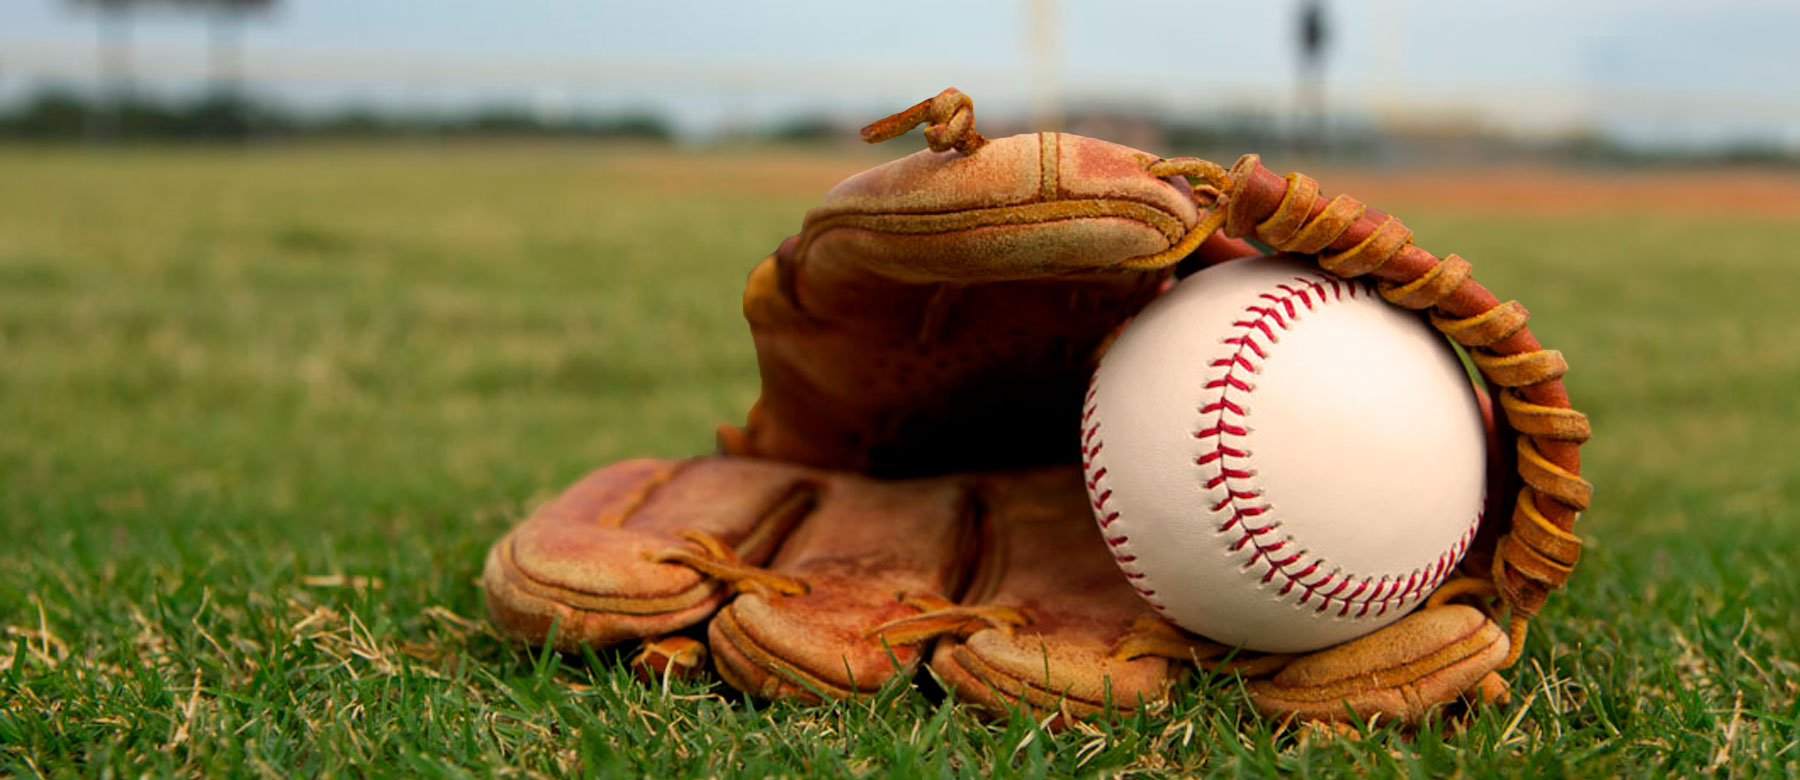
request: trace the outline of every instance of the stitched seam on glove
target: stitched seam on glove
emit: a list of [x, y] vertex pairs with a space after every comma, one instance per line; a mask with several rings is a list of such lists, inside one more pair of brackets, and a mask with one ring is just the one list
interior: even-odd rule
[[1171, 244], [1186, 236], [1189, 229], [1179, 218], [1151, 204], [1119, 198], [1082, 198], [965, 209], [943, 212], [852, 212], [828, 215], [816, 214], [806, 229], [812, 237], [836, 229], [858, 229], [906, 235], [930, 235], [1013, 225], [1029, 226], [1081, 219], [1121, 219], [1140, 223], [1162, 234]]

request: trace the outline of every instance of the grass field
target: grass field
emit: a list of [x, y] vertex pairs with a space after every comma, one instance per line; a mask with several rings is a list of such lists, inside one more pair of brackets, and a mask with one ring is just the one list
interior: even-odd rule
[[[1800, 319], [1800, 208], [1733, 209], [1733, 189], [1697, 176], [1550, 182], [1494, 196], [1476, 175], [1449, 193], [1362, 173], [1350, 191], [1407, 218], [1425, 247], [1470, 257], [1490, 288], [1528, 304], [1539, 336], [1571, 358], [1570, 392], [1596, 424], [1584, 471], [1599, 486], [1581, 569], [1536, 624], [1510, 707], [1411, 736], [1381, 727], [1362, 740], [1311, 737], [1256, 719], [1230, 678], [1190, 681], [1171, 706], [1131, 722], [1046, 734], [1027, 721], [987, 725], [938, 697], [896, 688], [879, 698], [810, 710], [744, 701], [721, 687], [677, 683], [667, 692], [637, 684], [610, 653], [581, 659], [517, 652], [486, 627], [476, 578], [485, 547], [526, 510], [593, 467], [631, 455], [679, 456], [709, 450], [713, 424], [740, 419], [758, 384], [738, 298], [745, 272], [787, 234], [832, 180], [871, 158], [764, 157], [553, 145], [483, 147], [421, 146], [113, 152], [0, 148], [0, 744], [0, 776], [967, 776], [1542, 776], [1800, 776]], [[1760, 204], [1800, 183], [1758, 179]], [[1578, 186], [1620, 197], [1567, 201]]]

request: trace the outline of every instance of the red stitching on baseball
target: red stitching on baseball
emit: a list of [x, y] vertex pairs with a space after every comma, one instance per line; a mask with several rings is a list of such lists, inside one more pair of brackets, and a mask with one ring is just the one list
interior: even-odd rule
[[[1314, 307], [1312, 299], [1308, 292], [1303, 288], [1298, 289], [1291, 287], [1284, 283], [1276, 286], [1288, 295], [1290, 300], [1293, 298], [1299, 298], [1308, 311], [1312, 311]], [[1290, 308], [1290, 317], [1293, 313]]]
[[1211, 367], [1230, 367], [1235, 363], [1240, 365], [1247, 370], [1254, 372], [1256, 366], [1250, 362], [1244, 357], [1239, 355], [1232, 358], [1219, 360], [1215, 361], [1210, 364]]
[[1286, 297], [1278, 296], [1268, 293], [1261, 293], [1260, 297], [1280, 305], [1285, 309], [1286, 313], [1289, 318], [1294, 318], [1297, 314], [1291, 295]]
[[1248, 434], [1248, 429], [1244, 427], [1221, 422], [1213, 428], [1206, 429], [1199, 431], [1194, 434], [1195, 438], [1202, 438], [1215, 437], [1224, 434], [1229, 434], [1235, 436], [1244, 436]]
[[1245, 412], [1241, 407], [1227, 399], [1222, 398], [1218, 401], [1207, 405], [1201, 408], [1201, 413], [1208, 413], [1221, 410], [1221, 409], [1228, 410], [1239, 416], [1243, 416]]
[[1266, 359], [1266, 355], [1263, 351], [1261, 347], [1256, 344], [1254, 339], [1248, 336], [1239, 336], [1231, 339], [1227, 339], [1224, 343], [1243, 347], [1247, 347], [1253, 350], [1256, 354], [1258, 359]]
[[1087, 482], [1087, 487], [1091, 490], [1096, 489], [1098, 482], [1106, 475], [1106, 468], [1102, 467], [1094, 472], [1091, 477]]
[[1083, 421], [1088, 427], [1084, 430], [1081, 449], [1084, 473], [1090, 496], [1096, 508], [1096, 521], [1108, 546], [1114, 550], [1114, 559], [1119, 564], [1129, 583], [1151, 607], [1161, 614], [1168, 608], [1156, 598], [1156, 590], [1139, 586], [1135, 581], [1147, 577], [1146, 573], [1133, 571], [1128, 567], [1137, 560], [1137, 556], [1116, 550], [1129, 541], [1129, 535], [1108, 535], [1106, 530], [1121, 518], [1118, 511], [1105, 511], [1104, 506], [1112, 496], [1112, 491], [1101, 486], [1108, 472], [1105, 467], [1094, 468], [1095, 457], [1102, 451], [1104, 442], [1100, 437], [1100, 423], [1096, 418], [1098, 389], [1091, 379], [1084, 401]]
[[[1360, 606], [1359, 617], [1374, 609], [1382, 615], [1390, 608], [1435, 589], [1470, 542], [1480, 521], [1479, 513], [1467, 532], [1424, 571], [1416, 568], [1403, 578], [1395, 574], [1361, 578], [1333, 569], [1314, 582], [1305, 581], [1327, 564], [1318, 558], [1295, 573], [1286, 570], [1306, 558], [1305, 550], [1276, 558], [1290, 540], [1282, 539], [1266, 544], [1259, 539], [1280, 525], [1279, 520], [1256, 528], [1241, 522], [1246, 517], [1265, 513], [1272, 507], [1266, 502], [1244, 507], [1239, 502], [1262, 498], [1261, 490], [1239, 490], [1231, 482], [1253, 477], [1253, 470], [1229, 467], [1226, 459], [1244, 457], [1245, 451], [1227, 446], [1225, 435], [1246, 436], [1250, 427], [1243, 422], [1247, 415], [1244, 405], [1229, 397], [1233, 391], [1248, 395], [1255, 387], [1235, 375], [1241, 369], [1254, 374], [1267, 353], [1254, 337], [1259, 332], [1273, 344], [1280, 340], [1274, 331], [1289, 329], [1302, 307], [1309, 312], [1314, 309], [1313, 294], [1322, 302], [1358, 297], [1360, 284], [1344, 284], [1331, 277], [1314, 278], [1295, 277], [1298, 287], [1283, 283], [1276, 286], [1283, 294], [1263, 293], [1258, 297], [1270, 305], [1248, 305], [1244, 310], [1255, 318], [1233, 323], [1241, 331], [1223, 342], [1237, 347], [1229, 358], [1212, 361], [1211, 366], [1226, 369], [1225, 376], [1207, 383], [1205, 389], [1219, 391], [1216, 397], [1200, 407], [1201, 414], [1214, 415], [1195, 437], [1216, 439], [1215, 450], [1195, 459], [1196, 465], [1210, 469], [1204, 483], [1209, 490], [1224, 486], [1228, 496], [1213, 508], [1215, 512], [1230, 507], [1231, 515], [1218, 529], [1224, 533], [1238, 527], [1241, 535], [1227, 547], [1234, 552], [1252, 547], [1247, 567], [1261, 561], [1269, 567], [1262, 580], [1266, 583], [1281, 575], [1286, 581], [1278, 592], [1285, 596], [1300, 585], [1299, 605], [1318, 595], [1321, 613], [1334, 601], [1341, 602], [1340, 615]], [[1354, 590], [1347, 595], [1338, 595], [1354, 583]], [[1328, 593], [1320, 590], [1336, 582]], [[1324, 285], [1330, 285], [1329, 299]]]
[[[1214, 447], [1193, 460], [1195, 465], [1206, 470], [1205, 485], [1209, 490], [1224, 487], [1227, 495], [1210, 508], [1215, 513], [1231, 510], [1218, 529], [1222, 534], [1238, 528], [1239, 536], [1227, 546], [1232, 553], [1250, 548], [1246, 569], [1260, 562], [1269, 567], [1261, 579], [1266, 584], [1279, 576], [1285, 580], [1278, 592], [1285, 597], [1299, 587], [1296, 605], [1305, 605], [1316, 596], [1319, 602], [1314, 612], [1323, 613], [1337, 603], [1339, 617], [1357, 609], [1357, 616], [1384, 615], [1389, 609], [1433, 591], [1447, 576], [1472, 541], [1482, 519], [1480, 512], [1462, 537], [1432, 563], [1403, 575], [1356, 576], [1331, 567], [1323, 558], [1314, 558], [1296, 572], [1286, 569], [1308, 559], [1306, 549], [1276, 557], [1293, 540], [1278, 538], [1267, 544], [1260, 539], [1281, 526], [1279, 520], [1254, 527], [1245, 520], [1271, 511], [1268, 502], [1246, 503], [1263, 497], [1262, 490], [1235, 487], [1231, 482], [1253, 478], [1255, 470], [1228, 466], [1227, 459], [1249, 457], [1248, 449], [1230, 444], [1228, 437], [1245, 438], [1250, 432], [1247, 407], [1231, 393], [1252, 394], [1256, 384], [1237, 374], [1240, 370], [1253, 377], [1269, 354], [1256, 337], [1259, 333], [1271, 345], [1280, 343], [1278, 332], [1288, 330], [1297, 318], [1321, 304], [1370, 293], [1365, 282], [1344, 283], [1326, 274], [1275, 285], [1281, 294], [1259, 293], [1260, 304], [1244, 307], [1249, 318], [1232, 322], [1238, 332], [1222, 342], [1236, 348], [1230, 356], [1212, 361], [1209, 367], [1225, 369], [1223, 376], [1205, 382], [1204, 389], [1217, 393], [1199, 408], [1200, 415], [1213, 415], [1193, 434], [1196, 439], [1213, 439]], [[1094, 462], [1103, 445], [1096, 417], [1098, 386], [1091, 382], [1084, 401], [1082, 453], [1087, 485], [1097, 510], [1097, 522], [1103, 530], [1117, 522], [1121, 513], [1103, 511], [1113, 492], [1101, 486], [1107, 473], [1105, 467], [1095, 468]], [[1109, 546], [1116, 548], [1130, 541], [1128, 534], [1105, 537]], [[1137, 588], [1159, 613], [1167, 608], [1151, 597], [1155, 591]], [[1137, 561], [1134, 555], [1114, 554], [1121, 565]], [[1128, 580], [1142, 580], [1146, 574], [1127, 570]]]
[[1281, 315], [1279, 311], [1269, 307], [1247, 306], [1245, 311], [1257, 315], [1256, 321], [1252, 324], [1273, 341], [1275, 337], [1266, 321], [1272, 318], [1275, 322], [1275, 327], [1284, 330], [1288, 328], [1288, 320]]
[[1205, 389], [1217, 389], [1228, 386], [1244, 392], [1251, 392], [1253, 388], [1250, 384], [1234, 376], [1228, 376], [1223, 378], [1211, 381], [1205, 385]]

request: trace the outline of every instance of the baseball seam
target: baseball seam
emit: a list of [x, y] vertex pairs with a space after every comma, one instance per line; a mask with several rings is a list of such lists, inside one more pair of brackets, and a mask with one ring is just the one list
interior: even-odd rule
[[[1221, 342], [1236, 348], [1230, 355], [1213, 361], [1209, 367], [1225, 371], [1207, 382], [1199, 412], [1202, 418], [1194, 438], [1213, 441], [1213, 448], [1195, 459], [1208, 490], [1223, 488], [1226, 495], [1208, 510], [1227, 517], [1218, 527], [1220, 533], [1240, 532], [1228, 546], [1229, 552], [1250, 551], [1244, 569], [1267, 565], [1261, 583], [1284, 579], [1278, 595], [1286, 598], [1298, 589], [1297, 608], [1317, 599], [1316, 613], [1324, 613], [1337, 603], [1339, 617], [1378, 616], [1430, 593], [1450, 574], [1477, 532], [1482, 518], [1479, 510], [1467, 530], [1431, 564], [1401, 575], [1357, 576], [1332, 565], [1323, 557], [1313, 556], [1292, 538], [1279, 538], [1280, 520], [1273, 518], [1259, 526], [1254, 523], [1273, 510], [1260, 489], [1246, 483], [1256, 474], [1241, 461], [1252, 454], [1240, 442], [1251, 433], [1244, 399], [1254, 393], [1255, 384], [1243, 377], [1257, 373], [1282, 332], [1320, 305], [1374, 293], [1366, 284], [1344, 282], [1325, 275], [1310, 278], [1299, 276], [1259, 295], [1258, 302], [1244, 308], [1246, 317], [1232, 322], [1233, 332]], [[1109, 506], [1113, 493], [1106, 483], [1106, 467], [1096, 461], [1105, 444], [1097, 417], [1098, 376], [1096, 372], [1084, 403], [1082, 453], [1087, 486], [1099, 528], [1130, 583], [1157, 611], [1166, 611], [1144, 573], [1135, 569], [1136, 556], [1120, 551], [1131, 537], [1115, 527], [1122, 514]]]
[[1158, 612], [1166, 611], [1166, 607], [1156, 597], [1157, 591], [1143, 584], [1148, 575], [1132, 566], [1138, 557], [1118, 550], [1130, 540], [1128, 535], [1112, 532], [1108, 529], [1120, 519], [1120, 512], [1107, 507], [1114, 493], [1104, 485], [1107, 469], [1103, 466], [1096, 466], [1095, 459], [1103, 449], [1104, 442], [1100, 437], [1100, 424], [1096, 416], [1097, 381], [1092, 380], [1084, 401], [1083, 420], [1083, 437], [1081, 447], [1084, 477], [1096, 521], [1115, 560], [1120, 566], [1129, 585], [1135, 590]]

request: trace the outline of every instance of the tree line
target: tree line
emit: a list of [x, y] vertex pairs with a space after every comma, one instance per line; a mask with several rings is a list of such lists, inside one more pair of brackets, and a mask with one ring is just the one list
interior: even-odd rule
[[34, 141], [132, 142], [269, 140], [304, 137], [465, 136], [572, 137], [660, 141], [673, 137], [673, 130], [663, 118], [645, 111], [546, 118], [525, 109], [502, 105], [471, 108], [453, 113], [412, 112], [388, 108], [350, 107], [324, 112], [303, 112], [285, 108], [236, 93], [212, 92], [186, 99], [135, 95], [123, 100], [66, 89], [48, 88], [9, 108], [0, 108], [0, 138]]

